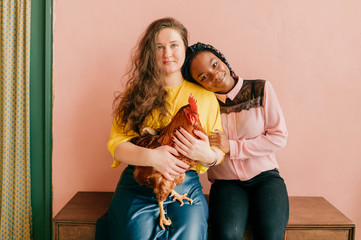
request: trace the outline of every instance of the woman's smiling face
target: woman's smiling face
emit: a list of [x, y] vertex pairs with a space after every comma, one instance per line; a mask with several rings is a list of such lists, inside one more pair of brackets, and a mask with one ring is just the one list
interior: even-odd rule
[[206, 89], [210, 91], [223, 94], [227, 93], [232, 89], [235, 84], [235, 80], [231, 77], [229, 69], [225, 63], [212, 53], [208, 51], [203, 51], [196, 56], [191, 63], [190, 70], [192, 78], [198, 82], [202, 86]]

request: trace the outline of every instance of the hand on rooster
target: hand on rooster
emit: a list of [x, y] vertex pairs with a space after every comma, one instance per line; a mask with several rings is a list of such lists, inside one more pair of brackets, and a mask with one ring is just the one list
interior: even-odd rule
[[209, 141], [207, 135], [200, 131], [194, 130], [194, 134], [200, 138], [198, 140], [185, 130], [181, 128], [174, 132], [176, 137], [173, 140], [175, 144], [174, 148], [181, 154], [189, 158], [194, 160], [199, 161], [204, 165], [210, 165], [214, 160], [214, 152], [211, 150]]
[[174, 180], [175, 176], [177, 176], [184, 173], [188, 170], [189, 170], [190, 166], [184, 162], [175, 157], [180, 155], [179, 154], [176, 149], [167, 145], [164, 145], [154, 149], [155, 154], [151, 156], [155, 159], [155, 160], [152, 165], [154, 169], [161, 173], [167, 180], [172, 181]]

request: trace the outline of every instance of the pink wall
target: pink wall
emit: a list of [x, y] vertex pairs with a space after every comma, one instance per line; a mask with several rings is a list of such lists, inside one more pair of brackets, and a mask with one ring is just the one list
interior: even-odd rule
[[[54, 135], [53, 164], [54, 216], [77, 191], [113, 191], [123, 168], [113, 170], [109, 167], [112, 161], [106, 145], [112, 121], [111, 108], [114, 91], [121, 88], [121, 77], [125, 72], [130, 53], [140, 34], [152, 20], [166, 16], [173, 16], [182, 22], [190, 31], [190, 43], [202, 41], [211, 43], [223, 51], [236, 72], [244, 78], [261, 78], [269, 80], [276, 90], [284, 112], [289, 131], [288, 146], [277, 154], [282, 174], [286, 181], [290, 195], [323, 196], [357, 224], [361, 226], [361, 163], [360, 159], [361, 111], [359, 100], [361, 89], [361, 2], [357, 0], [341, 1], [337, 0], [321, 1], [308, 0], [304, 1], [217, 1], [213, 0], [193, 1], [121, 1], [117, 0], [89, 1], [54, 0], [54, 71], [53, 78], [54, 94], [53, 131]], [[209, 191], [209, 184], [204, 175], [202, 179], [205, 191]], [[361, 239], [361, 230], [356, 234]]]

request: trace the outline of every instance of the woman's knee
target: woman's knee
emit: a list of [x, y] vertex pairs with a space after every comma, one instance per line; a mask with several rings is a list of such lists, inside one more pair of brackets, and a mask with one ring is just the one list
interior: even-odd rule
[[[188, 214], [179, 216], [174, 216], [172, 219], [172, 223], [170, 227], [169, 239], [180, 240], [207, 240], [208, 235], [207, 231], [208, 227], [207, 216], [203, 211], [197, 212], [188, 212]], [[183, 211], [188, 211], [187, 209]]]
[[167, 212], [168, 216], [172, 219], [172, 223], [170, 227], [169, 239], [200, 240], [206, 240], [208, 235], [207, 233], [208, 225], [208, 206], [203, 193], [200, 192], [199, 194], [192, 194], [194, 200], [193, 204], [186, 203], [180, 207], [178, 202], [173, 202], [167, 205]]

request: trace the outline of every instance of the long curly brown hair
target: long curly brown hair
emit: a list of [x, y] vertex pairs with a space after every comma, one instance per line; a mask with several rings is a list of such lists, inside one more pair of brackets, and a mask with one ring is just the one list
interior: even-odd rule
[[159, 109], [160, 115], [160, 121], [164, 121], [168, 114], [165, 101], [167, 93], [163, 86], [164, 74], [157, 64], [156, 59], [156, 39], [160, 31], [165, 28], [171, 28], [176, 30], [181, 36], [186, 49], [188, 45], [188, 31], [182, 24], [173, 18], [167, 17], [152, 22], [141, 36], [136, 48], [131, 57], [131, 65], [128, 72], [125, 75], [128, 79], [125, 92], [117, 92], [113, 104], [114, 110], [113, 115], [118, 126], [124, 129], [125, 132], [132, 130], [140, 135], [140, 129], [146, 117], [151, 114], [154, 109]]

